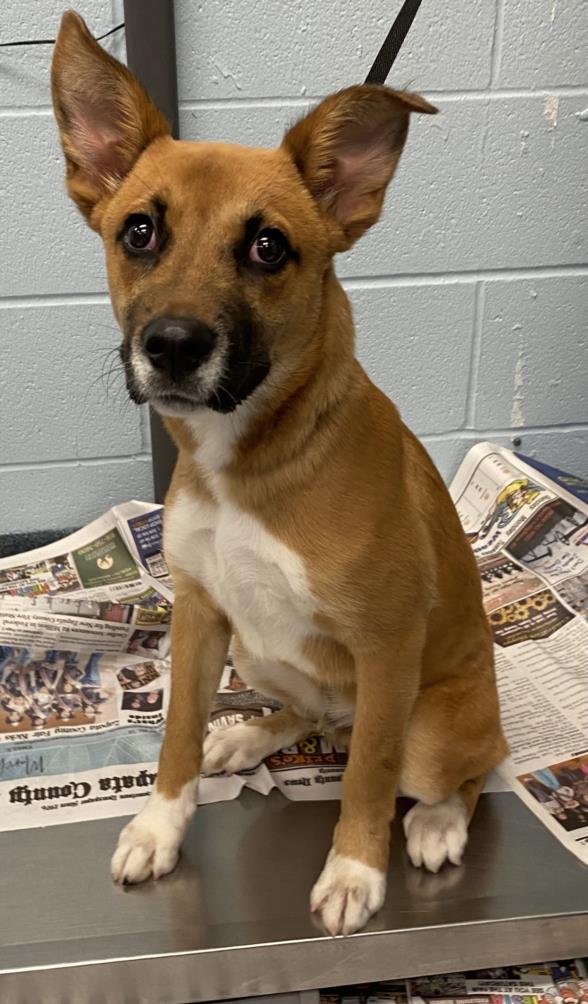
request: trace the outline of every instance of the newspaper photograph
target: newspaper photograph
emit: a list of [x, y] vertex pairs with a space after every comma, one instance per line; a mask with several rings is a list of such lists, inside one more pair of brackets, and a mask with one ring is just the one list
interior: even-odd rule
[[[163, 507], [129, 501], [69, 537], [44, 548], [0, 560], [0, 831], [135, 813], [154, 786], [170, 691], [170, 629], [173, 589], [162, 551]], [[588, 509], [580, 480], [564, 474], [557, 480], [505, 449], [484, 443], [470, 450], [450, 489], [479, 566], [485, 607], [494, 634], [496, 666], [503, 723], [512, 754], [485, 790], [513, 790], [553, 834], [582, 860], [588, 861]], [[331, 735], [314, 735], [271, 756], [253, 770], [201, 779], [200, 803], [235, 799], [245, 786], [265, 794], [277, 788], [290, 800], [339, 799], [347, 751]], [[209, 721], [210, 730], [272, 714], [280, 705], [252, 690], [237, 676], [229, 655]]]

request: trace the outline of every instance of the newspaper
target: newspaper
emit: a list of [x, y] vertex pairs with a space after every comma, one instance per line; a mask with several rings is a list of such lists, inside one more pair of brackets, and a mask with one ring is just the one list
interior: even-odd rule
[[58, 543], [0, 561], [0, 829], [6, 830], [132, 812], [131, 798], [142, 799], [153, 783], [168, 699], [170, 624], [173, 594], [161, 552], [162, 507], [133, 502], [117, 507], [103, 517]]
[[[173, 589], [162, 552], [163, 508], [138, 501], [118, 506], [77, 533], [43, 548], [0, 560], [0, 831], [129, 814], [141, 807], [155, 781], [170, 691], [170, 629]], [[201, 778], [200, 803], [234, 799], [245, 785], [265, 794], [277, 787], [291, 798], [338, 798], [346, 754], [320, 735], [274, 755], [256, 769], [238, 775]], [[278, 705], [247, 688], [237, 676], [229, 656], [210, 718], [210, 729], [272, 713]]]
[[[59, 543], [0, 561], [0, 831], [128, 814], [141, 807], [155, 780], [170, 690], [169, 631], [174, 592], [162, 552], [162, 507], [130, 501]], [[588, 505], [508, 451], [484, 443], [470, 451], [452, 486], [452, 493], [480, 566], [487, 612], [493, 627], [503, 722], [513, 755], [501, 769], [503, 780], [492, 787], [512, 787], [552, 831], [583, 860], [588, 860], [588, 624]], [[245, 786], [265, 794], [277, 788], [289, 799], [339, 799], [347, 752], [326, 735], [314, 735], [269, 757], [258, 768], [235, 775], [201, 778], [200, 803], [234, 799]], [[209, 730], [271, 714], [279, 705], [249, 689], [239, 678], [229, 656], [210, 717]]]
[[427, 976], [409, 980], [397, 980], [320, 990], [320, 1004], [586, 1004], [588, 1000], [588, 983], [585, 959], [540, 963], [527, 966], [509, 967]]
[[556, 481], [508, 450], [485, 443], [471, 449], [451, 485], [452, 497], [477, 559], [482, 581], [484, 602], [494, 636], [496, 668], [503, 726], [512, 754], [499, 770], [522, 800], [566, 847], [588, 864], [588, 503], [582, 499], [579, 479], [561, 477]]

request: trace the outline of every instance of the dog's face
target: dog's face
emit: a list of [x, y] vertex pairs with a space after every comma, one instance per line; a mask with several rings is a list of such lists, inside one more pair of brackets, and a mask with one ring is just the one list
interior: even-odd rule
[[270, 372], [297, 358], [317, 326], [321, 297], [321, 278], [329, 264], [328, 239], [317, 210], [285, 153], [202, 143], [180, 143], [164, 137], [150, 144], [105, 208], [98, 225], [105, 244], [110, 287], [115, 313], [123, 332], [123, 352], [130, 395], [137, 401], [149, 400], [165, 414], [183, 414], [203, 405], [222, 412], [231, 411], [253, 393]]
[[76, 14], [64, 15], [53, 62], [54, 104], [66, 160], [69, 192], [104, 243], [113, 308], [123, 334], [121, 350], [130, 396], [139, 403], [149, 401], [165, 415], [183, 416], [205, 407], [222, 412], [232, 412], [271, 376], [276, 382], [303, 367], [320, 351], [322, 300], [333, 253], [348, 248], [379, 216], [386, 188], [402, 152], [410, 111], [435, 111], [423, 99], [377, 87], [355, 87], [327, 99], [287, 133], [281, 146], [273, 151], [207, 143], [187, 143], [171, 140], [167, 124], [129, 72], [99, 47]]

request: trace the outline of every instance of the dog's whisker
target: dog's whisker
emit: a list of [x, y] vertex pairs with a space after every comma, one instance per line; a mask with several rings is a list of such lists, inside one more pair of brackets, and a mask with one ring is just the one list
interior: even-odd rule
[[236, 407], [240, 403], [230, 391], [222, 378], [218, 383], [218, 389], [227, 395]]
[[100, 374], [96, 378], [92, 385], [93, 386], [99, 381], [101, 381], [107, 398], [109, 397], [110, 385], [113, 377], [124, 373], [124, 365], [120, 360], [119, 351], [118, 347], [114, 347], [107, 352], [102, 365]]

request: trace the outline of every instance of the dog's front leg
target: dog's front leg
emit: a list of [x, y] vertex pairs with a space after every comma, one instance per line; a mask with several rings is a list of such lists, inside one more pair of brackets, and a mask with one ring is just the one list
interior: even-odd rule
[[411, 635], [391, 641], [384, 651], [363, 654], [356, 658], [357, 682], [357, 702], [348, 763], [344, 775], [340, 817], [335, 830], [332, 846], [323, 870], [311, 893], [311, 910], [319, 916], [324, 926], [332, 935], [350, 934], [364, 926], [367, 921], [382, 905], [385, 897], [389, 849], [389, 826], [394, 814], [404, 735], [418, 689], [424, 632], [411, 627]]
[[145, 806], [122, 831], [112, 860], [111, 871], [116, 882], [138, 883], [152, 876], [157, 878], [171, 871], [177, 862], [180, 845], [189, 821], [197, 805], [198, 783], [202, 758], [202, 745], [211, 703], [223, 669], [230, 639], [230, 630], [227, 620], [215, 607], [206, 591], [192, 580], [179, 575], [175, 577], [176, 593], [172, 617], [172, 687], [164, 741], [161, 751], [156, 785]]

